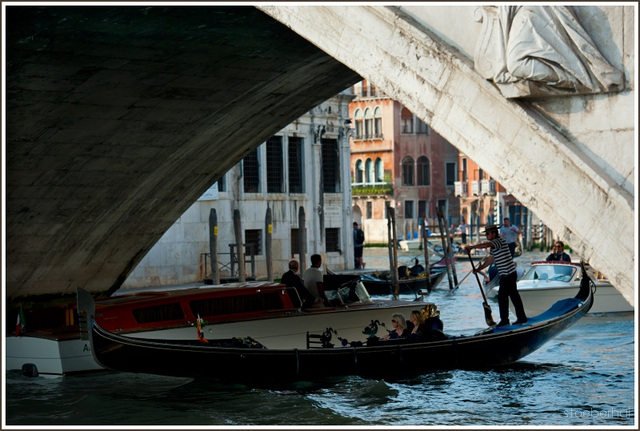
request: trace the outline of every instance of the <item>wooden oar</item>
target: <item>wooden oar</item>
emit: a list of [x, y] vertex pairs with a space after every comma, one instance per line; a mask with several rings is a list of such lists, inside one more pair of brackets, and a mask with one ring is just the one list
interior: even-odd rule
[[[470, 271], [470, 272], [466, 274], [454, 288], [449, 292], [453, 293], [464, 281], [473, 271]], [[485, 258], [483, 258], [479, 263], [479, 264], [483, 264], [481, 263], [484, 262]]]
[[475, 272], [475, 268], [471, 254], [469, 249], [467, 251], [472, 268], [472, 272], [474, 272], [484, 301], [483, 304], [486, 324], [490, 326], [495, 326], [496, 324], [492, 317], [492, 311], [487, 301], [485, 293], [482, 287], [482, 285], [478, 276]]

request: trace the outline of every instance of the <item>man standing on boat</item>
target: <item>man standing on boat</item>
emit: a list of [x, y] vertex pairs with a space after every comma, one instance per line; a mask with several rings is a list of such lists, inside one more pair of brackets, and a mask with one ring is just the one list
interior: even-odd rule
[[489, 248], [491, 254], [472, 271], [476, 273], [489, 266], [495, 261], [500, 279], [499, 284], [498, 300], [500, 316], [500, 321], [497, 326], [505, 326], [510, 324], [509, 319], [509, 298], [514, 306], [517, 319], [515, 324], [523, 324], [528, 321], [521, 298], [517, 290], [517, 276], [516, 267], [507, 244], [504, 239], [500, 236], [496, 225], [487, 225], [484, 232], [488, 241], [471, 245], [464, 245], [463, 250], [469, 251], [475, 248]]
[[302, 277], [306, 288], [314, 296], [314, 301], [312, 307], [317, 308], [322, 308], [326, 302], [327, 306], [329, 302], [324, 292], [323, 285], [323, 275], [320, 269], [322, 262], [322, 257], [318, 254], [313, 254], [310, 258], [312, 266], [305, 271]]
[[516, 243], [517, 239], [517, 235], [521, 233], [517, 226], [511, 226], [509, 218], [504, 218], [504, 223], [502, 227], [500, 227], [499, 233], [501, 237], [505, 240], [507, 244], [512, 258], [515, 256]]

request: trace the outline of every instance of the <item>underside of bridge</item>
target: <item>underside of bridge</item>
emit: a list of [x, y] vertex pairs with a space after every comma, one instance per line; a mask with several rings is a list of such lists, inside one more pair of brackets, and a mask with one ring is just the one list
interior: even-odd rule
[[[7, 294], [10, 298], [44, 294], [72, 294], [77, 286], [102, 294], [114, 291], [163, 233], [211, 184], [252, 149], [306, 111], [364, 77], [410, 109], [480, 165], [569, 242], [578, 253], [608, 275], [631, 302], [634, 294], [634, 197], [580, 151], [574, 140], [528, 104], [506, 100], [499, 91], [475, 72], [472, 65], [411, 17], [393, 8], [260, 7], [263, 11], [250, 7], [7, 7], [7, 147], [6, 164]], [[558, 170], [576, 187], [568, 189], [555, 181]], [[619, 255], [613, 257], [602, 244], [617, 241]], [[375, 31], [364, 29], [362, 16], [376, 23]], [[532, 164], [542, 155], [548, 156], [548, 164]]]
[[255, 7], [43, 7], [7, 6], [7, 28], [6, 247], [6, 293], [9, 298], [48, 294], [75, 294], [76, 286], [102, 293], [114, 292], [158, 239], [207, 188], [251, 150], [311, 108], [358, 82], [360, 76]]

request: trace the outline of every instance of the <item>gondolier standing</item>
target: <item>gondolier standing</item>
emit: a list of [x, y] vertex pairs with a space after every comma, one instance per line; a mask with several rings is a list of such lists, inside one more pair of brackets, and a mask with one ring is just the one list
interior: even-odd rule
[[464, 245], [465, 251], [469, 251], [475, 248], [490, 248], [490, 254], [481, 264], [474, 268], [473, 272], [476, 273], [489, 266], [495, 261], [500, 279], [499, 285], [498, 300], [500, 316], [500, 321], [497, 326], [505, 326], [510, 324], [509, 319], [509, 297], [515, 308], [517, 320], [514, 324], [523, 324], [528, 321], [521, 298], [517, 290], [517, 276], [516, 267], [507, 244], [499, 234], [497, 225], [487, 225], [484, 232], [488, 241], [472, 245]]

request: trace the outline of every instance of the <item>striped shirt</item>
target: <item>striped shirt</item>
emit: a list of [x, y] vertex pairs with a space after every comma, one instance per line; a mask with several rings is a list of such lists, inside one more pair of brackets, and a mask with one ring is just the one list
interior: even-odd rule
[[498, 237], [490, 242], [494, 245], [490, 250], [490, 254], [494, 257], [494, 261], [498, 270], [499, 276], [505, 276], [510, 274], [516, 271], [516, 268], [512, 258], [507, 244], [503, 238]]

